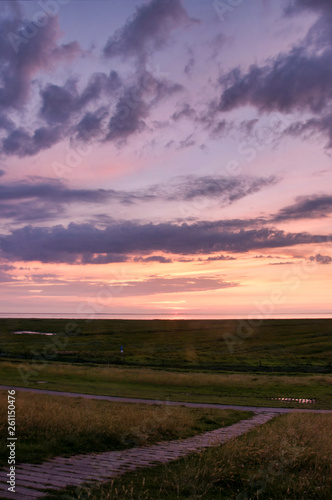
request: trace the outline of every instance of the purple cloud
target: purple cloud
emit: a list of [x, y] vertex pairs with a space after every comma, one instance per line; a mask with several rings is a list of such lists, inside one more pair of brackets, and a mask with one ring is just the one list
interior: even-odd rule
[[314, 256], [309, 257], [310, 261], [314, 261], [320, 264], [325, 264], [323, 265], [331, 264], [332, 262], [332, 257], [319, 254], [318, 254]]
[[38, 28], [24, 18], [18, 2], [8, 2], [4, 7], [8, 7], [7, 15], [2, 16], [0, 22], [0, 31], [4, 36], [0, 46], [0, 78], [1, 82], [0, 93], [0, 109], [19, 108], [25, 103], [29, 95], [32, 78], [38, 71], [49, 68], [61, 61], [70, 60], [82, 53], [78, 43], [74, 42], [67, 44], [58, 45], [59, 30], [57, 17], [48, 17], [45, 25]]
[[124, 26], [116, 31], [108, 40], [104, 50], [105, 57], [110, 57], [119, 56], [123, 57], [134, 56], [144, 60], [146, 56], [150, 51], [159, 50], [165, 46], [173, 29], [185, 23], [192, 23], [182, 5], [180, 0], [152, 0], [137, 8], [135, 14], [128, 20]]
[[256, 249], [285, 247], [302, 244], [308, 244], [326, 240], [328, 237], [306, 233], [289, 233], [271, 228], [251, 229], [236, 231], [224, 230], [223, 221], [209, 222], [203, 221], [190, 225], [185, 223], [178, 225], [170, 223], [151, 224], [140, 224], [126, 221], [113, 224], [101, 230], [90, 224], [78, 224], [72, 223], [66, 228], [60, 225], [51, 227], [36, 227], [28, 226], [15, 230], [10, 235], [0, 235], [0, 248], [5, 258], [13, 260], [74, 263], [82, 260], [84, 255], [107, 254], [143, 254], [156, 252], [171, 253], [180, 255], [201, 254], [210, 254], [222, 251], [233, 252], [245, 252]]
[[261, 67], [253, 65], [245, 75], [238, 69], [233, 70], [221, 79], [221, 83], [226, 87], [222, 94], [219, 109], [223, 111], [229, 111], [240, 106], [253, 105], [261, 111], [268, 112], [274, 111], [289, 112], [293, 110], [310, 110], [314, 112], [319, 112], [323, 110], [327, 103], [332, 97], [332, 70], [330, 62], [332, 57], [332, 50], [327, 50], [321, 54], [315, 55], [307, 55], [302, 48], [295, 48], [288, 55], [282, 54], [272, 61]]
[[277, 222], [291, 220], [304, 219], [323, 218], [328, 216], [332, 211], [332, 196], [326, 195], [312, 195], [308, 196], [297, 197], [295, 203], [281, 209], [276, 215], [271, 218], [272, 221]]

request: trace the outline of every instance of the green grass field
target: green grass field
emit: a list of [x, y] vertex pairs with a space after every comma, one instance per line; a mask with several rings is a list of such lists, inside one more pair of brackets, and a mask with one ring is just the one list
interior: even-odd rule
[[[0, 383], [8, 385], [118, 396], [261, 406], [285, 406], [284, 402], [271, 398], [315, 399], [315, 408], [332, 409], [332, 372], [331, 365], [332, 343], [332, 320], [267, 320], [257, 327], [242, 321], [151, 321], [103, 320], [85, 321], [14, 319], [0, 320], [0, 333], [2, 349], [0, 360]], [[56, 333], [51, 336], [26, 334], [16, 335], [12, 332], [23, 330]], [[294, 401], [288, 404], [292, 407], [304, 407]], [[120, 345], [124, 346], [125, 357], [120, 356]]]
[[[126, 320], [71, 320], [13, 319], [0, 319], [1, 359], [53, 359], [75, 363], [123, 364], [135, 366], [190, 370], [259, 371], [318, 373], [332, 373], [332, 320], [266, 320], [262, 321], [224, 320], [156, 320], [152, 321]], [[13, 332], [22, 330], [54, 333], [54, 336], [32, 335], [14, 335]], [[120, 352], [120, 345], [124, 345], [124, 357]]]
[[212, 448], [165, 465], [128, 473], [98, 488], [84, 487], [79, 493], [73, 488], [63, 489], [63, 497], [58, 492], [55, 496], [49, 495], [47, 499], [72, 499], [77, 498], [93, 500], [196, 500], [200, 499], [213, 500], [330, 500], [332, 496], [332, 468], [331, 464], [332, 446], [332, 415], [314, 415], [287, 415], [279, 417], [251, 432], [227, 443], [220, 447]]
[[305, 405], [293, 402], [287, 405], [291, 407], [300, 407], [332, 409], [332, 375], [295, 374], [237, 373], [224, 373], [173, 371], [167, 371], [159, 369], [112, 366], [87, 366], [75, 364], [50, 362], [41, 364], [3, 361], [0, 365], [0, 379], [2, 383], [12, 386], [23, 386], [41, 389], [46, 389], [82, 393], [165, 400], [201, 402], [211, 403], [250, 405], [283, 407], [285, 403], [271, 398], [283, 397], [306, 398], [312, 398], [316, 400], [316, 405]]

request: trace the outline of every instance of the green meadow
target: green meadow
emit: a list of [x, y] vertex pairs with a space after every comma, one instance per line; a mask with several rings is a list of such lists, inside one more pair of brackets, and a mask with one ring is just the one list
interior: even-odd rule
[[[332, 404], [332, 320], [267, 320], [260, 324], [242, 321], [140, 321], [100, 320], [88, 321], [7, 319], [0, 322], [1, 349], [0, 378], [2, 384], [95, 394], [168, 400], [285, 407], [286, 403], [275, 398], [311, 399], [316, 403], [305, 407], [332, 409]], [[14, 331], [34, 331], [55, 334], [50, 336], [25, 334], [15, 335]], [[303, 403], [292, 401], [286, 404], [293, 407], [303, 407]], [[123, 345], [124, 355], [119, 351]]]
[[267, 406], [281, 407], [286, 406], [284, 402], [273, 399], [279, 397], [306, 398], [316, 399], [316, 403], [303, 405], [294, 401], [286, 404], [291, 407], [311, 407], [327, 409], [332, 409], [332, 375], [285, 374], [247, 373], [224, 373], [169, 371], [159, 369], [143, 368], [72, 365], [63, 363], [52, 362], [44, 364], [13, 362], [5, 361], [0, 364], [0, 379], [3, 384], [14, 386], [22, 386], [40, 389], [44, 389], [111, 396], [210, 403]]
[[[332, 320], [170, 320], [82, 320], [0, 319], [1, 359], [35, 359], [40, 358], [74, 363], [118, 364], [130, 366], [171, 368], [190, 370], [241, 371], [268, 371], [314, 373], [332, 373]], [[37, 335], [14, 335], [14, 331], [32, 331], [55, 334], [51, 336]], [[122, 345], [124, 349], [123, 356], [120, 351]]]

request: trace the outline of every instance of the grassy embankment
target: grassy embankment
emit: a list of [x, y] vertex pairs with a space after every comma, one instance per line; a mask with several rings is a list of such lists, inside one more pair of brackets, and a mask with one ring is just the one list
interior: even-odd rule
[[[316, 399], [315, 408], [332, 408], [332, 379], [331, 366], [332, 344], [332, 320], [265, 320], [259, 327], [245, 321], [163, 321], [77, 320], [73, 321], [61, 320], [5, 319], [0, 321], [1, 358], [0, 367], [0, 383], [12, 385], [121, 396], [207, 402], [284, 406], [285, 403], [274, 401], [270, 398], [286, 397]], [[14, 335], [16, 330], [27, 330], [56, 333], [52, 336], [32, 335]], [[124, 346], [125, 358], [120, 358], [120, 345]], [[290, 406], [302, 406], [292, 402]]]
[[[74, 488], [63, 489], [64, 497], [57, 493], [56, 499], [66, 498], [67, 500], [77, 498], [93, 500], [168, 500], [197, 500], [203, 498], [207, 500], [301, 500], [305, 499], [316, 500], [330, 500], [332, 496], [332, 468], [331, 464], [332, 448], [332, 415], [288, 415], [280, 417], [257, 429], [220, 447], [211, 448], [198, 454], [194, 454], [169, 464], [126, 474], [108, 483], [94, 489], [90, 486], [81, 489], [78, 495]], [[49, 499], [56, 498], [50, 495]]]
[[233, 373], [174, 372], [145, 368], [114, 367], [100, 366], [88, 366], [54, 363], [41, 364], [36, 368], [35, 364], [8, 362], [3, 361], [0, 365], [0, 382], [12, 386], [25, 386], [19, 370], [23, 370], [24, 377], [30, 376], [27, 387], [34, 388], [125, 397], [149, 398], [163, 400], [168, 400], [266, 406], [286, 406], [285, 402], [273, 400], [271, 398], [283, 397], [306, 398], [316, 398], [316, 404], [300, 404], [293, 402], [287, 404], [291, 407], [322, 408], [332, 409], [332, 375], [318, 375], [300, 374], [296, 375], [259, 373], [253, 374]]
[[[139, 405], [54, 396], [20, 393], [16, 393], [16, 427], [17, 431], [16, 458], [17, 462], [37, 463], [53, 457], [63, 455], [68, 456], [76, 454], [107, 451], [147, 445], [164, 440], [184, 438], [221, 427], [227, 426], [250, 417], [252, 413], [228, 410], [196, 409], [179, 407]], [[8, 457], [7, 440], [7, 392], [0, 390], [0, 467], [6, 465]]]

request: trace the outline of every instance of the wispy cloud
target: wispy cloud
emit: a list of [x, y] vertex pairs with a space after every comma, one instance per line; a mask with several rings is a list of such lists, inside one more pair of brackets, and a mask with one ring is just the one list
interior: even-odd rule
[[[245, 197], [269, 187], [278, 181], [273, 177], [267, 178], [233, 177], [229, 178], [218, 176], [212, 177], [180, 176], [172, 179], [168, 184], [149, 186], [143, 190], [129, 191], [106, 189], [80, 189], [70, 188], [63, 182], [50, 179], [36, 178], [30, 180], [4, 184], [0, 185], [0, 217], [13, 219], [19, 222], [26, 221], [54, 219], [57, 215], [65, 213], [65, 207], [75, 203], [100, 205], [101, 204], [117, 203], [129, 205], [148, 203], [163, 200], [168, 203], [192, 200], [199, 197], [218, 199], [222, 205], [227, 205]], [[18, 205], [15, 201], [21, 201]]]
[[310, 195], [305, 197], [303, 196], [297, 197], [295, 203], [281, 209], [276, 215], [272, 217], [272, 221], [278, 222], [290, 220], [324, 218], [328, 216], [332, 211], [332, 196], [328, 195]]
[[162, 277], [156, 276], [158, 277], [151, 277], [141, 281], [128, 281], [116, 284], [121, 287], [121, 295], [126, 296], [133, 296], [176, 293], [201, 292], [211, 290], [225, 289], [240, 286], [239, 283], [233, 282], [228, 282], [220, 278], [210, 276], [204, 277], [171, 277], [173, 276]]
[[104, 50], [105, 57], [110, 57], [119, 56], [124, 57], [133, 56], [137, 57], [141, 60], [145, 60], [146, 56], [152, 51], [159, 50], [164, 47], [169, 39], [170, 32], [180, 25], [194, 22], [188, 16], [180, 1], [182, 0], [169, 0], [161, 2], [158, 0], [152, 0], [137, 8], [135, 14], [126, 22], [124, 26], [115, 32], [108, 40]]

